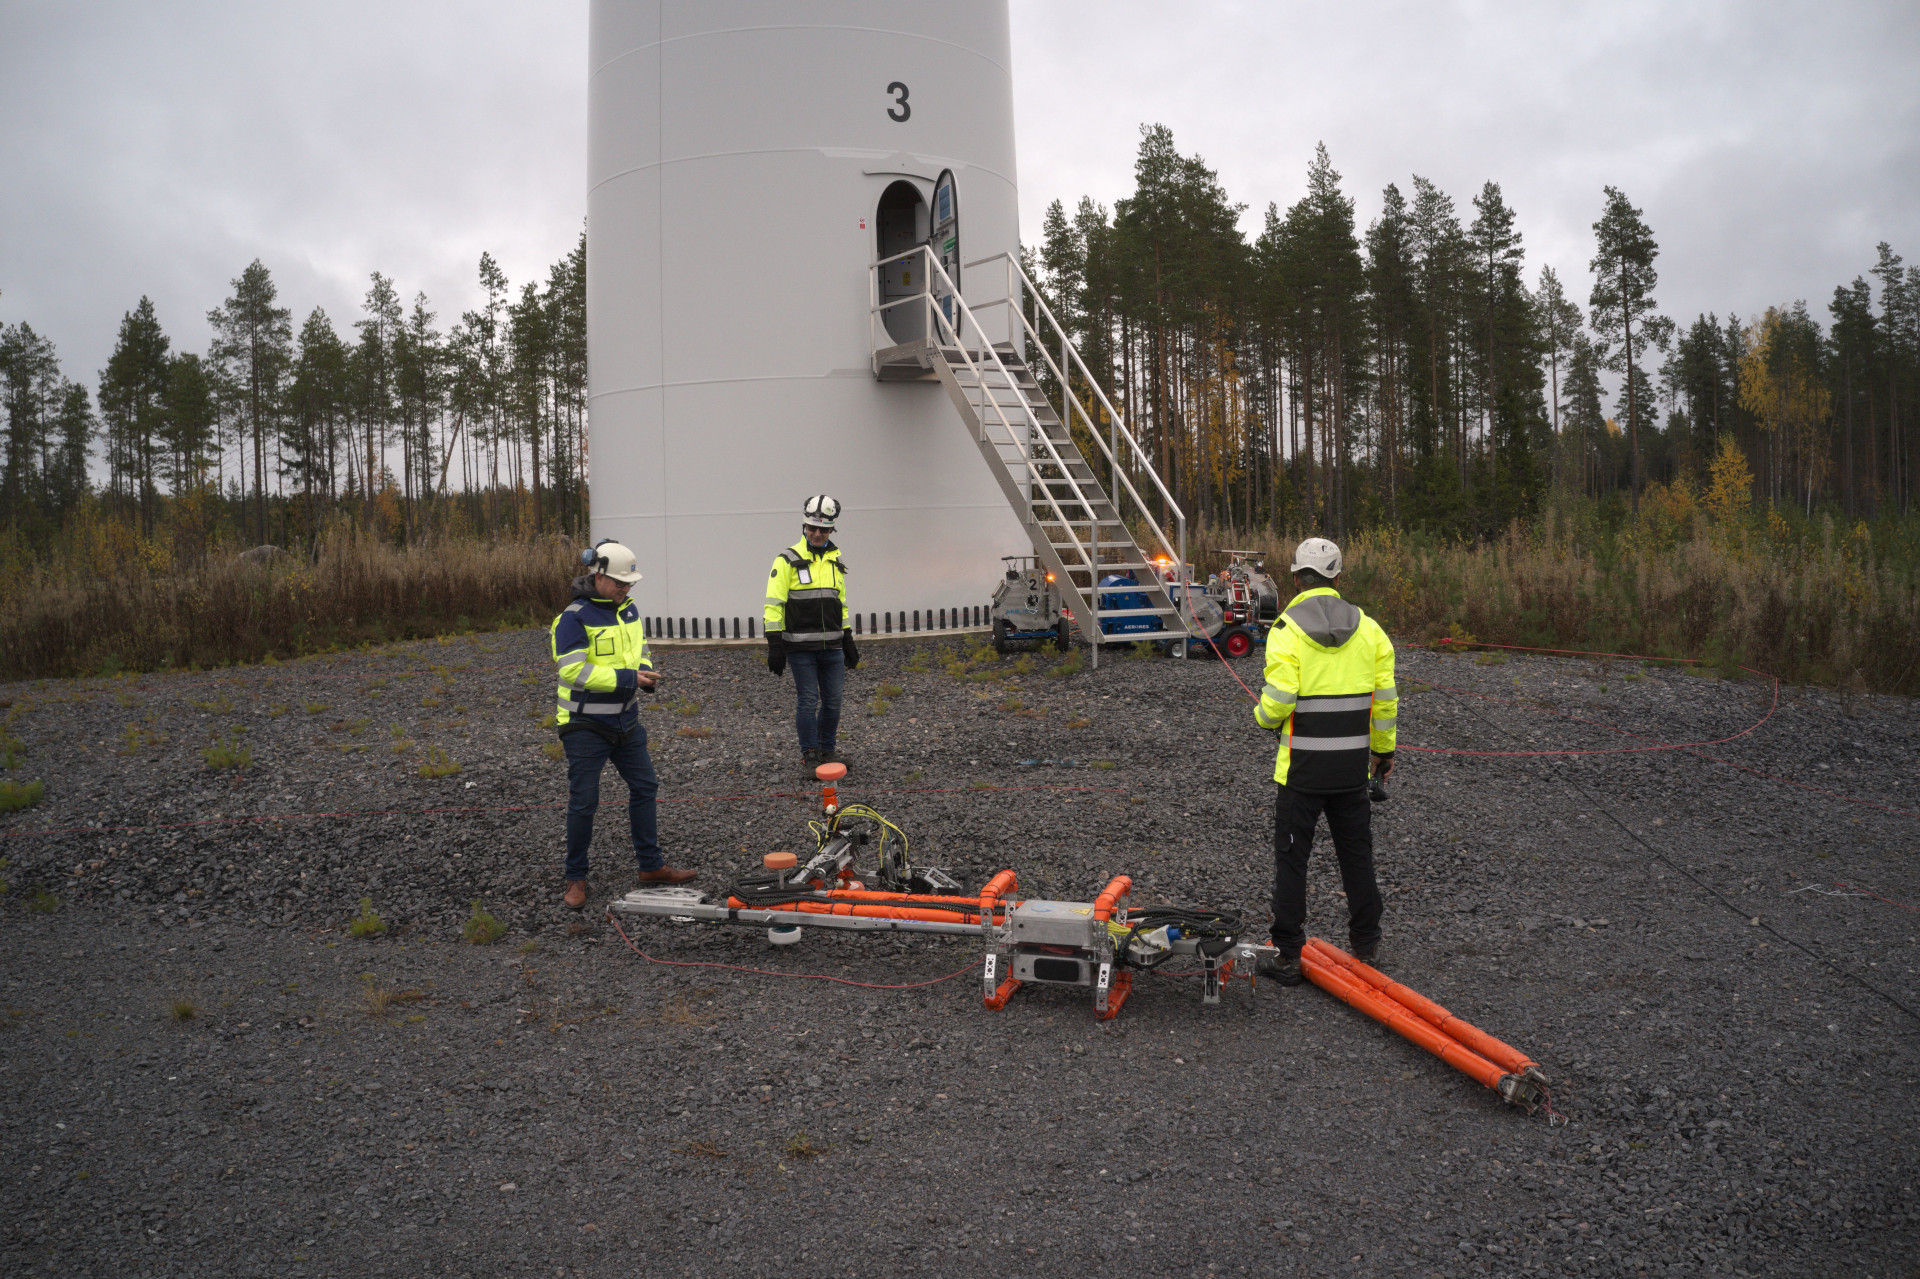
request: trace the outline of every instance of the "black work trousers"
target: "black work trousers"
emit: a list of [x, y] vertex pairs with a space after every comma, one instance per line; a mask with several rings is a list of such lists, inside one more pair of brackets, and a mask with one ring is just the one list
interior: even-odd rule
[[1357, 947], [1376, 943], [1380, 938], [1384, 904], [1376, 880], [1373, 860], [1370, 806], [1365, 786], [1350, 792], [1330, 794], [1309, 793], [1278, 785], [1274, 824], [1275, 883], [1272, 901], [1271, 939], [1284, 955], [1297, 955], [1305, 944], [1306, 879], [1309, 856], [1320, 814], [1325, 812], [1350, 910], [1349, 939]]

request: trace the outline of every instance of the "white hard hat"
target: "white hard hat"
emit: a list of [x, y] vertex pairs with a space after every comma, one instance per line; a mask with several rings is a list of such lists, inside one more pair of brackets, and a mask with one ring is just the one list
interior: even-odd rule
[[583, 552], [582, 559], [587, 562], [590, 570], [630, 585], [642, 579], [642, 575], [638, 569], [636, 556], [629, 548], [615, 541], [607, 540], [599, 543], [589, 552]]
[[1299, 543], [1295, 550], [1290, 571], [1296, 573], [1305, 570], [1312, 570], [1329, 579], [1338, 578], [1343, 566], [1340, 548], [1332, 541], [1322, 538], [1308, 538]]
[[820, 494], [808, 498], [803, 508], [803, 525], [824, 528], [831, 528], [835, 526], [840, 510], [840, 503], [830, 495]]

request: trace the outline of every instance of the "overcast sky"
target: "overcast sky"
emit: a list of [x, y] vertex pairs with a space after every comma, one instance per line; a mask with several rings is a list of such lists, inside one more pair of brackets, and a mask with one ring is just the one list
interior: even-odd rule
[[[1167, 123], [1182, 151], [1206, 157], [1256, 232], [1266, 204], [1296, 201], [1315, 142], [1325, 140], [1365, 223], [1378, 212], [1380, 188], [1419, 172], [1450, 192], [1466, 217], [1483, 180], [1500, 181], [1526, 240], [1530, 281], [1550, 262], [1584, 305], [1592, 231], [1606, 183], [1620, 186], [1643, 211], [1661, 246], [1659, 302], [1678, 320], [1806, 298], [1824, 323], [1832, 288], [1869, 269], [1879, 240], [1920, 261], [1920, 3], [1890, 3], [1318, 4], [1014, 1], [1013, 37], [1023, 233], [1034, 240], [1047, 202], [1124, 196], [1141, 122]], [[68, 373], [92, 384], [123, 313], [148, 294], [177, 348], [205, 349], [205, 315], [256, 255], [270, 267], [297, 321], [318, 303], [346, 329], [375, 269], [392, 276], [406, 298], [423, 289], [446, 325], [475, 303], [474, 263], [490, 249], [518, 287], [567, 251], [584, 218], [586, 2], [136, 3], [0, 0], [0, 321], [27, 321], [55, 341]]]

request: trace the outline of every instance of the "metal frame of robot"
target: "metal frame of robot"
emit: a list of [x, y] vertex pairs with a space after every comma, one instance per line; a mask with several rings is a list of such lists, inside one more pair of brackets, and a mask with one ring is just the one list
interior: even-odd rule
[[[979, 937], [983, 940], [982, 991], [985, 1007], [999, 1011], [1025, 983], [1091, 987], [1098, 1019], [1115, 1017], [1131, 992], [1133, 975], [1114, 947], [1114, 928], [1127, 926], [1131, 877], [1115, 876], [1092, 902], [1016, 898], [1017, 876], [1011, 868], [994, 875], [976, 896], [957, 893], [959, 885], [939, 870], [909, 866], [903, 846], [890, 851], [883, 833], [878, 880], [890, 887], [875, 892], [853, 878], [855, 853], [865, 836], [836, 828], [842, 810], [830, 779], [823, 778], [823, 812], [829, 820], [817, 853], [802, 865], [792, 853], [770, 855], [758, 887], [783, 901], [756, 907], [734, 895], [717, 904], [702, 890], [682, 887], [638, 888], [608, 903], [608, 915], [766, 928], [791, 941], [803, 925], [858, 932], [900, 932]], [[1537, 1064], [1513, 1048], [1335, 947], [1313, 937], [1302, 951], [1301, 968], [1308, 980], [1530, 1112], [1549, 1099], [1546, 1077]], [[1253, 984], [1258, 961], [1278, 954], [1275, 947], [1234, 937], [1223, 946], [1193, 935], [1155, 941], [1156, 949], [1198, 960], [1205, 1005], [1219, 1005], [1227, 982], [1238, 970]]]

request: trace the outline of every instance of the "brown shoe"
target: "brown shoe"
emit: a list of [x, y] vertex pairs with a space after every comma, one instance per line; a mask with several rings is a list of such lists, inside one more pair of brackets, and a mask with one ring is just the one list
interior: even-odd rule
[[587, 884], [585, 880], [568, 880], [563, 898], [563, 904], [570, 909], [579, 910], [584, 907], [587, 897]]
[[697, 872], [690, 869], [679, 869], [664, 865], [658, 869], [650, 871], [640, 871], [637, 876], [638, 882], [641, 886], [684, 883], [696, 877]]

